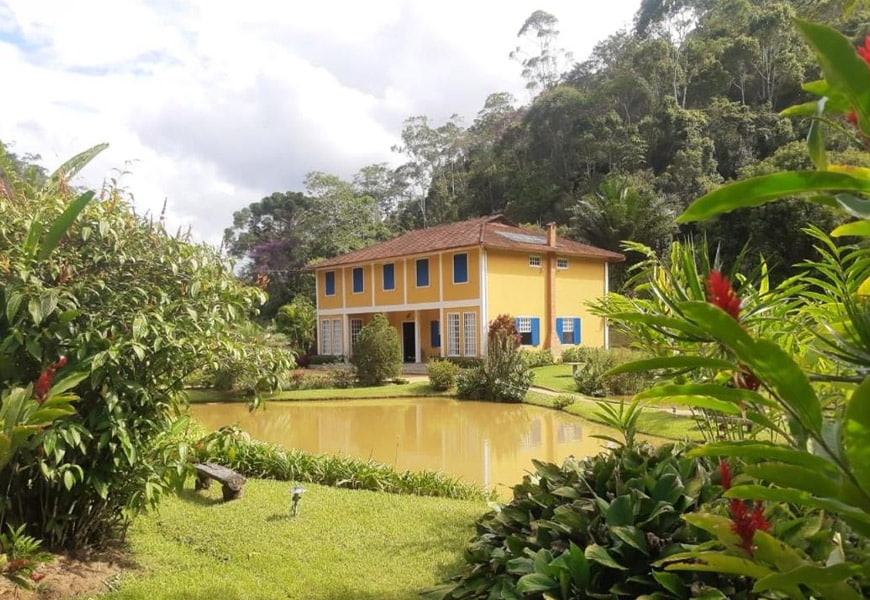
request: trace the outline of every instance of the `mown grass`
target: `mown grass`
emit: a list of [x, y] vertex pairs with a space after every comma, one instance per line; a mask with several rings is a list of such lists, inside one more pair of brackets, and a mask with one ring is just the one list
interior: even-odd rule
[[[678, 440], [686, 440], [703, 441], [703, 437], [692, 417], [674, 413], [663, 409], [648, 409], [643, 412], [638, 420], [638, 431], [650, 435]], [[596, 423], [605, 423], [596, 415], [597, 409], [595, 401], [574, 393], [576, 401], [562, 410]], [[529, 391], [524, 401], [530, 404], [552, 408], [557, 396], [540, 392]]]
[[136, 519], [129, 535], [134, 560], [142, 569], [123, 576], [119, 590], [100, 597], [113, 600], [206, 599], [380, 599], [397, 600], [417, 598], [420, 589], [440, 582], [456, 572], [461, 562], [463, 545], [473, 534], [473, 522], [489, 509], [485, 503], [345, 490], [308, 484], [296, 517], [289, 517], [289, 483], [249, 479], [242, 500], [220, 503], [220, 485], [198, 493], [187, 489], [180, 497], [163, 500], [159, 512]]
[[[390, 384], [382, 386], [358, 387], [342, 389], [334, 388], [295, 390], [283, 391], [263, 396], [266, 401], [321, 400], [328, 399], [356, 399], [379, 398], [427, 397], [449, 395], [447, 392], [434, 391], [426, 380], [404, 384]], [[250, 399], [238, 393], [196, 389], [187, 391], [190, 403], [215, 402], [246, 402]]]
[[571, 365], [557, 364], [533, 368], [534, 376], [533, 385], [561, 392], [570, 393], [577, 393], [577, 388], [573, 378]]

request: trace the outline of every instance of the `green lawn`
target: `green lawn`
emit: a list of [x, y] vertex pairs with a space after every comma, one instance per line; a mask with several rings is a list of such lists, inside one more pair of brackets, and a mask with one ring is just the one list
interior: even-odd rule
[[[283, 391], [264, 396], [266, 401], [342, 399], [391, 398], [450, 395], [446, 392], [434, 391], [427, 382], [420, 381], [403, 384], [388, 384], [383, 386], [361, 387], [342, 389], [336, 388], [297, 390]], [[248, 401], [247, 398], [235, 393], [210, 390], [188, 390], [189, 399], [190, 403], [224, 401]]]
[[555, 364], [532, 369], [534, 373], [533, 385], [550, 389], [556, 391], [570, 393], [577, 393], [577, 389], [572, 374], [572, 367], [569, 365]]
[[[638, 431], [650, 435], [678, 440], [686, 439], [699, 441], [703, 441], [703, 437], [697, 429], [694, 419], [688, 416], [678, 415], [664, 409], [648, 408], [641, 415], [638, 420]], [[597, 407], [594, 400], [587, 399], [575, 393], [576, 402], [565, 408], [565, 412], [576, 415], [588, 420], [601, 423], [602, 421], [596, 414]], [[531, 404], [547, 407], [552, 407], [556, 396], [539, 392], [531, 391], [526, 394], [525, 402]]]
[[307, 484], [297, 517], [289, 517], [289, 482], [248, 480], [242, 500], [220, 503], [220, 485], [199, 493], [187, 490], [180, 496], [163, 500], [158, 513], [137, 518], [128, 537], [139, 572], [126, 572], [117, 591], [100, 597], [114, 600], [145, 599], [323, 599], [335, 600], [343, 598], [400, 600], [418, 598], [419, 589], [441, 582], [458, 570], [464, 545], [473, 536], [473, 522], [489, 509], [485, 503], [348, 490]]

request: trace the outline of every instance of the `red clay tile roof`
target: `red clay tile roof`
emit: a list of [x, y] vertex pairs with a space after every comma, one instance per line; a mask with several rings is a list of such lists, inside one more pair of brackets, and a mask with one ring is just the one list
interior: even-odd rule
[[[362, 263], [419, 254], [426, 254], [464, 247], [481, 245], [485, 247], [539, 253], [547, 249], [545, 232], [536, 232], [521, 228], [500, 214], [408, 232], [390, 240], [322, 261], [310, 266], [310, 270], [341, 265]], [[562, 238], [557, 238], [555, 249], [560, 255], [596, 258], [610, 262], [620, 262], [625, 259], [624, 255]]]

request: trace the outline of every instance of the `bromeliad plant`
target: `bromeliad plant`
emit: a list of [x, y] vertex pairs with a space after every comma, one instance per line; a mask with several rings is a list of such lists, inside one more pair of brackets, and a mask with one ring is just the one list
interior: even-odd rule
[[504, 598], [508, 599], [653, 598], [664, 600], [694, 597], [750, 599], [749, 586], [738, 577], [729, 574], [668, 572], [655, 566], [661, 559], [677, 554], [687, 546], [708, 542], [712, 537], [702, 530], [685, 524], [681, 517], [696, 510], [719, 495], [721, 488], [714, 483], [716, 467], [705, 459], [687, 457], [684, 448], [670, 444], [655, 449], [626, 437], [616, 448], [582, 460], [568, 459], [562, 466], [533, 460], [534, 472], [513, 488], [513, 500], [483, 517], [476, 523], [477, 535], [465, 549], [465, 564], [460, 574], [451, 581], [426, 591], [426, 598], [440, 600]]
[[[806, 288], [799, 296], [806, 304], [798, 314], [813, 334], [809, 349], [799, 353], [776, 337], [763, 335], [745, 326], [743, 300], [722, 275], [709, 274], [705, 300], [693, 299], [677, 303], [678, 316], [666, 316], [669, 334], [699, 337], [723, 350], [719, 358], [676, 356], [658, 359], [658, 367], [683, 368], [692, 361], [716, 372], [710, 381], [656, 387], [641, 395], [646, 398], [675, 399], [702, 407], [714, 405], [734, 413], [750, 410], [772, 438], [709, 443], [691, 452], [694, 456], [722, 457], [730, 462], [721, 468], [730, 485], [718, 514], [686, 515], [686, 521], [707, 531], [718, 541], [660, 561], [670, 571], [706, 571], [748, 576], [754, 580], [753, 592], [767, 597], [859, 599], [870, 594], [870, 317], [870, 255], [864, 243], [842, 249], [820, 232], [814, 231], [821, 259], [807, 264]], [[799, 21], [797, 25], [819, 59], [825, 79], [804, 86], [823, 99], [785, 111], [813, 118], [807, 142], [816, 170], [778, 173], [741, 181], [714, 191], [693, 203], [679, 219], [687, 223], [742, 207], [756, 206], [785, 196], [804, 195], [811, 201], [843, 209], [856, 220], [837, 228], [832, 235], [870, 237], [870, 169], [826, 163], [824, 127], [834, 127], [851, 133], [859, 145], [870, 150], [870, 36], [858, 52], [842, 34], [822, 25]], [[829, 524], [812, 532], [814, 543], [802, 546], [785, 533], [807, 525], [807, 519], [832, 519]], [[731, 468], [739, 468], [741, 475], [730, 482]]]

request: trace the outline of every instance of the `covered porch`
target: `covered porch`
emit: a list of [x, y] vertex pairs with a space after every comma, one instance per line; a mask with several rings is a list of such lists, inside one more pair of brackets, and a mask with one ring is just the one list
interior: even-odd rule
[[430, 358], [453, 356], [480, 356], [480, 349], [485, 340], [481, 340], [479, 307], [445, 308], [409, 309], [387, 311], [372, 311], [347, 312], [340, 315], [318, 315], [318, 349], [320, 354], [351, 356], [362, 327], [370, 321], [374, 314], [384, 314], [390, 324], [397, 331], [404, 364], [425, 364]]

